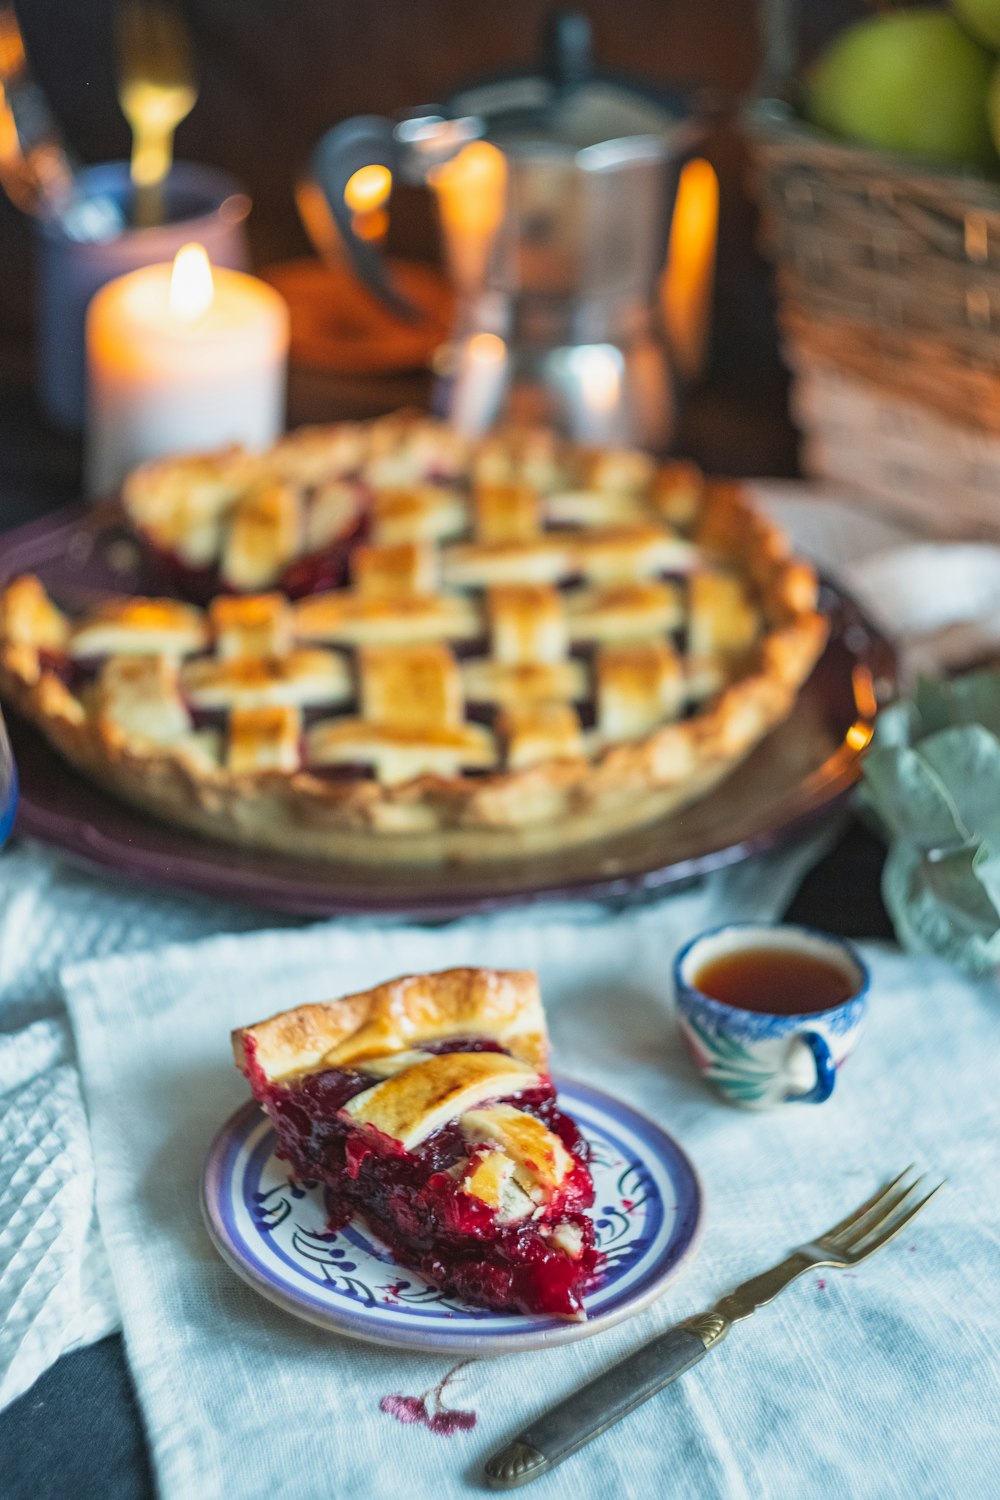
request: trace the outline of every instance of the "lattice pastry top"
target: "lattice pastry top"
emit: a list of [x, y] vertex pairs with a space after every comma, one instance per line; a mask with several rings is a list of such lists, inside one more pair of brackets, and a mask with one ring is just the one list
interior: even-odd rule
[[[446, 542], [470, 536], [469, 493], [487, 497], [476, 505], [474, 539], [489, 542], [524, 540], [544, 524], [620, 524], [641, 514], [622, 504], [579, 509], [579, 495], [626, 495], [651, 482], [655, 467], [649, 458], [633, 451], [585, 450], [560, 440], [546, 428], [473, 440], [430, 418], [402, 411], [369, 423], [344, 423], [296, 429], [263, 455], [238, 448], [160, 459], [141, 465], [126, 478], [122, 500], [130, 524], [150, 545], [172, 582], [202, 601], [216, 591], [249, 592], [279, 588], [295, 596], [344, 580], [344, 563], [351, 544], [367, 535], [381, 545]], [[559, 572], [553, 558], [537, 580], [517, 577], [516, 581], [554, 581]], [[678, 483], [697, 478], [687, 466], [675, 466]], [[542, 517], [530, 496], [552, 498]], [[489, 490], [505, 489], [507, 502], [489, 499]], [[509, 500], [514, 487], [524, 492], [519, 502]]]

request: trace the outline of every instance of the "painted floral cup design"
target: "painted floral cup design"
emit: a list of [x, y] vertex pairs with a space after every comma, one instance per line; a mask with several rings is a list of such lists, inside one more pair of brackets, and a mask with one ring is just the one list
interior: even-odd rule
[[793, 925], [731, 924], [700, 934], [679, 951], [674, 962], [675, 999], [681, 1035], [703, 1078], [728, 1102], [750, 1109], [765, 1109], [785, 1102], [822, 1103], [833, 1093], [838, 1069], [855, 1046], [868, 1006], [869, 974], [865, 964], [850, 943], [814, 930]]

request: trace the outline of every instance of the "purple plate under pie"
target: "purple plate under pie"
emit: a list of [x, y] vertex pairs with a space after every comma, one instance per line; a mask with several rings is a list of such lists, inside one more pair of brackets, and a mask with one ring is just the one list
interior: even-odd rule
[[[382, 913], [434, 919], [555, 899], [627, 900], [684, 881], [779, 845], [836, 804], [854, 786], [876, 708], [893, 693], [895, 665], [892, 649], [851, 600], [830, 585], [824, 585], [821, 603], [831, 621], [830, 641], [791, 713], [711, 795], [657, 822], [594, 842], [518, 859], [427, 865], [327, 863], [238, 848], [168, 826], [94, 786], [62, 761], [38, 732], [11, 715], [10, 732], [22, 780], [17, 829], [119, 879], [144, 881], [309, 916]], [[109, 591], [136, 593], [153, 586], [138, 548], [123, 528], [117, 506], [88, 510], [77, 505], [8, 534], [0, 542], [0, 585], [25, 570], [35, 572], [45, 586], [79, 607], [93, 602]]]

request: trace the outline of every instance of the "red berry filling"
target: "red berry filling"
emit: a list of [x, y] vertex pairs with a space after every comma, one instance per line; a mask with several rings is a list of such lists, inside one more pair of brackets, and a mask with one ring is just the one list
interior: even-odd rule
[[[552, 1083], [510, 1097], [508, 1102], [539, 1119], [558, 1136], [576, 1161], [550, 1200], [526, 1218], [504, 1223], [487, 1203], [463, 1190], [470, 1150], [456, 1120], [446, 1124], [413, 1149], [340, 1113], [351, 1097], [372, 1086], [372, 1078], [349, 1068], [322, 1070], [288, 1086], [268, 1082], [252, 1063], [249, 1074], [255, 1094], [275, 1123], [281, 1154], [300, 1178], [321, 1180], [329, 1190], [332, 1226], [359, 1214], [388, 1246], [399, 1263], [417, 1270], [444, 1293], [490, 1308], [567, 1317], [580, 1316], [584, 1291], [593, 1283], [598, 1264], [593, 1221], [582, 1211], [593, 1202], [593, 1186], [587, 1165], [588, 1149], [574, 1122], [557, 1108]], [[424, 1050], [439, 1052], [504, 1051], [496, 1042], [465, 1038], [426, 1046]], [[569, 1254], [562, 1244], [572, 1238], [579, 1253]]]
[[[350, 527], [317, 550], [296, 558], [264, 592], [279, 589], [293, 599], [344, 586], [348, 581], [350, 557], [355, 547], [367, 538], [369, 524], [367, 512], [362, 511]], [[153, 586], [188, 599], [197, 604], [206, 605], [217, 595], [247, 592], [232, 587], [226, 580], [217, 561], [200, 567], [189, 563], [176, 551], [164, 545], [147, 532], [140, 530], [137, 534], [142, 542], [153, 578]]]

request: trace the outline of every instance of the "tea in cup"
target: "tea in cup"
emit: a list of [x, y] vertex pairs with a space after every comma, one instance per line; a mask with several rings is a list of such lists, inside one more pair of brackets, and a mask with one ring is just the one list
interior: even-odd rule
[[811, 929], [792, 925], [730, 924], [699, 935], [678, 952], [674, 965], [675, 996], [681, 1034], [703, 1078], [729, 1102], [756, 1110], [787, 1102], [822, 1103], [833, 1093], [838, 1069], [855, 1045], [868, 1005], [869, 975], [866, 965], [849, 942]]

